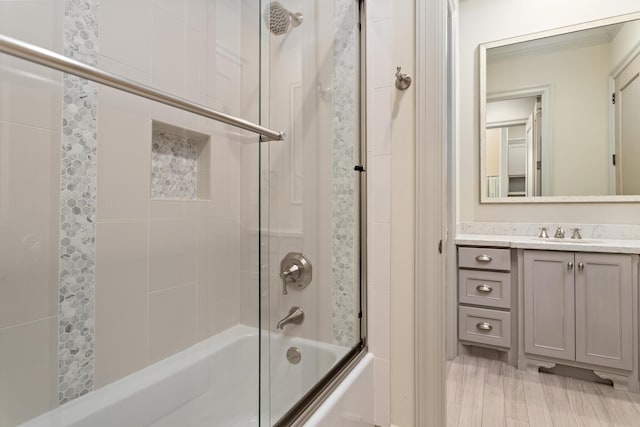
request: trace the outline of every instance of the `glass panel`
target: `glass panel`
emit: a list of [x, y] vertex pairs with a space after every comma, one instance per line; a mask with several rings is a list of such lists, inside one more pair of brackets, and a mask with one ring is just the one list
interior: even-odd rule
[[360, 163], [359, 104], [359, 3], [353, 0], [306, 0], [295, 2], [264, 2], [262, 9], [262, 30], [269, 45], [262, 44], [264, 58], [270, 59], [260, 74], [262, 83], [268, 93], [261, 104], [270, 114], [262, 123], [287, 132], [287, 141], [263, 144], [262, 188], [269, 196], [262, 198], [263, 220], [261, 231], [263, 242], [269, 249], [262, 283], [270, 294], [264, 298], [271, 318], [263, 317], [262, 329], [269, 332], [269, 395], [261, 394], [264, 405], [269, 398], [270, 415], [269, 426], [275, 423], [308, 392], [354, 347], [360, 343], [360, 321], [359, 174], [353, 167]]
[[[99, 425], [163, 426], [200, 425], [249, 426], [259, 424], [260, 350], [260, 261], [264, 256], [259, 245], [260, 215], [260, 144], [257, 136], [207, 119], [17, 59], [0, 54], [0, 427], [94, 426]], [[224, 112], [258, 122], [260, 83], [259, 0], [157, 1], [143, 7], [137, 2], [86, 2], [68, 1], [54, 2], [0, 2], [0, 33], [60, 52], [100, 68]]]

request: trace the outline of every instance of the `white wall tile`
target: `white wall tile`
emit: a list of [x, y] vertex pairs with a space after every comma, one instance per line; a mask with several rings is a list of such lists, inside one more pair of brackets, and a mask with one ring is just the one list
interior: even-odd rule
[[33, 0], [31, 1], [3, 1], [3, 9], [0, 18], [0, 27], [2, 34], [51, 50], [59, 52], [62, 50], [62, 24], [63, 16], [60, 11], [61, 0]]
[[208, 336], [241, 322], [241, 297], [242, 283], [240, 259], [240, 228], [239, 221], [235, 218], [201, 217], [198, 220], [198, 236], [199, 244], [197, 281], [198, 285], [199, 331], [199, 336]]
[[146, 366], [147, 360], [147, 332], [148, 310], [147, 304], [148, 284], [148, 221], [119, 223], [98, 223], [96, 234], [96, 277], [95, 378], [96, 387], [100, 387]]
[[153, 11], [153, 0], [111, 0], [100, 3], [99, 11], [99, 48], [100, 54], [146, 73], [151, 73], [152, 31]]
[[60, 137], [58, 133], [46, 130], [0, 122], [0, 243], [0, 319], [0, 328], [56, 315], [58, 310], [58, 267], [59, 241], [58, 237], [59, 205], [59, 151]]
[[371, 260], [371, 272], [370, 283], [376, 291], [384, 291], [388, 292], [390, 289], [390, 263], [391, 251], [390, 244], [391, 232], [389, 223], [374, 223], [370, 228], [372, 243], [372, 249], [369, 255]]
[[62, 73], [4, 55], [0, 55], [0, 120], [9, 122], [59, 131], [61, 129], [62, 119], [61, 107], [62, 103]]
[[193, 283], [188, 285], [162, 291], [151, 293], [149, 297], [149, 363], [154, 363], [196, 343], [196, 324], [197, 320], [196, 297], [196, 285]]
[[375, 384], [374, 388], [375, 410], [375, 425], [386, 426], [390, 425], [390, 362], [387, 360], [376, 358], [374, 361], [374, 372]]
[[153, 86], [159, 89], [182, 97], [186, 96], [185, 84], [186, 74], [184, 57], [184, 52], [186, 45], [186, 27], [183, 21], [178, 17], [162, 8], [155, 6], [154, 11], [152, 57], [152, 76]]
[[377, 20], [385, 18], [393, 18], [393, 0], [369, 0], [367, 3], [367, 14], [366, 19], [371, 20]]
[[99, 59], [99, 68], [125, 78], [127, 78], [146, 85], [151, 85], [151, 70], [146, 71], [146, 72], [134, 67], [105, 56], [100, 54]]
[[372, 172], [372, 184], [368, 192], [372, 196], [373, 211], [371, 215], [373, 223], [390, 223], [391, 219], [391, 209], [390, 205], [391, 195], [391, 155], [375, 156], [374, 154], [371, 168]]
[[149, 119], [148, 102], [138, 97], [105, 87], [99, 87], [98, 116], [98, 207], [97, 214], [98, 220], [134, 220], [147, 219], [149, 211], [151, 141], [151, 125]]
[[186, 6], [186, 17], [187, 25], [192, 28], [199, 30], [205, 30], [207, 25], [207, 4], [212, 2], [206, 0], [188, 0]]
[[58, 321], [56, 316], [49, 318], [5, 329], [0, 329], [0, 426], [14, 426], [43, 413], [57, 406], [57, 352]]
[[372, 132], [370, 137], [372, 149], [374, 155], [391, 155], [391, 149], [391, 87], [381, 87], [373, 90], [373, 98], [372, 113], [373, 117]]
[[150, 279], [149, 290], [154, 291], [165, 289], [196, 282], [197, 251], [196, 236], [196, 225], [195, 218], [183, 220], [162, 220], [152, 219], [150, 225]]
[[372, 300], [373, 316], [370, 323], [371, 327], [370, 333], [371, 335], [370, 350], [377, 358], [388, 360], [390, 357], [390, 306], [389, 308], [390, 293], [383, 291], [376, 291], [374, 288], [373, 293], [370, 297]]
[[186, 20], [187, 4], [192, 0], [154, 0], [154, 4], [159, 8], [167, 12], [176, 18], [182, 21]]
[[367, 44], [367, 56], [369, 60], [368, 69], [368, 76], [370, 76], [370, 83], [374, 89], [391, 86], [394, 78], [395, 70], [393, 67], [391, 54], [393, 34], [392, 23], [392, 19], [385, 19], [377, 21], [368, 21], [368, 35], [371, 37]]

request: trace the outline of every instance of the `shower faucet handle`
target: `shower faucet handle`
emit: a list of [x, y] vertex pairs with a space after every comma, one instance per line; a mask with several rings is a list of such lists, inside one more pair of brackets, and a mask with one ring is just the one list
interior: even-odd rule
[[280, 276], [282, 280], [283, 292], [283, 296], [288, 294], [287, 286], [292, 286], [295, 288], [300, 290], [309, 285], [312, 279], [312, 266], [309, 260], [304, 254], [295, 252], [290, 252], [281, 260], [280, 267]]

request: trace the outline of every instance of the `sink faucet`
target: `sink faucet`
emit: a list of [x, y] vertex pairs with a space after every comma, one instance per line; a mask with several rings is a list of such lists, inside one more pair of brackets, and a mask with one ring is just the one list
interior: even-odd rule
[[582, 239], [581, 232], [580, 234], [581, 229], [576, 227], [572, 229], [572, 234], [571, 239]]
[[294, 324], [301, 324], [304, 319], [304, 313], [301, 308], [297, 306], [293, 306], [290, 310], [288, 315], [281, 320], [277, 323], [277, 329], [282, 330], [284, 326], [291, 323]]
[[565, 233], [563, 228], [562, 227], [558, 227], [555, 233], [554, 238], [565, 238]]

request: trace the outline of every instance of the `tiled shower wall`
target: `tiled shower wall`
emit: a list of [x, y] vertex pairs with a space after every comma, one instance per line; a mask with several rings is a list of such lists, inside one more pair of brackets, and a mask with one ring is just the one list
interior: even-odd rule
[[[36, 414], [57, 405], [58, 305], [58, 274], [60, 195], [60, 155], [62, 116], [62, 73], [52, 71], [0, 54], [0, 426], [14, 426]], [[27, 1], [0, 1], [0, 33], [62, 53], [62, 0]]]
[[[93, 388], [102, 386], [239, 322], [240, 294], [236, 273], [239, 268], [239, 194], [241, 170], [239, 152], [242, 139], [231, 135], [229, 128], [104, 87], [98, 87], [22, 61], [0, 55], [0, 353], [0, 426], [13, 426]], [[239, 114], [241, 59], [240, 6], [232, 0], [174, 2], [170, 0], [142, 0], [134, 2], [118, 1], [91, 2], [67, 1], [67, 6], [77, 6], [85, 31], [65, 39], [79, 44], [66, 54], [100, 48], [99, 56], [77, 58], [104, 69], [232, 114]], [[175, 201], [150, 200], [151, 123], [153, 119], [209, 135], [212, 142], [200, 155], [209, 158], [210, 169], [196, 185], [210, 195], [205, 200]], [[62, 53], [64, 0], [36, 0], [27, 2], [0, 2], [0, 33]], [[65, 28], [78, 28], [69, 8]], [[98, 27], [99, 39], [85, 38]], [[95, 314], [92, 294], [95, 283]], [[96, 165], [97, 169], [97, 214], [96, 209]]]
[[[241, 168], [239, 152], [241, 143], [230, 128], [190, 114], [101, 87], [98, 108], [98, 194], [96, 316], [96, 386], [101, 386], [140, 369], [240, 322], [240, 290], [238, 285], [240, 224], [239, 203]], [[241, 59], [240, 4], [230, 0], [202, 1], [143, 0], [134, 2], [115, 1], [103, 2], [100, 12], [100, 67], [118, 74], [234, 115], [239, 114]], [[197, 132], [211, 138], [204, 151], [197, 152], [198, 170], [178, 193], [167, 190], [177, 182], [159, 191], [152, 192], [152, 120]], [[195, 167], [194, 158], [176, 153], [182, 172], [174, 174], [174, 178], [186, 171], [183, 160]], [[211, 166], [207, 174], [200, 174], [200, 158]]]

